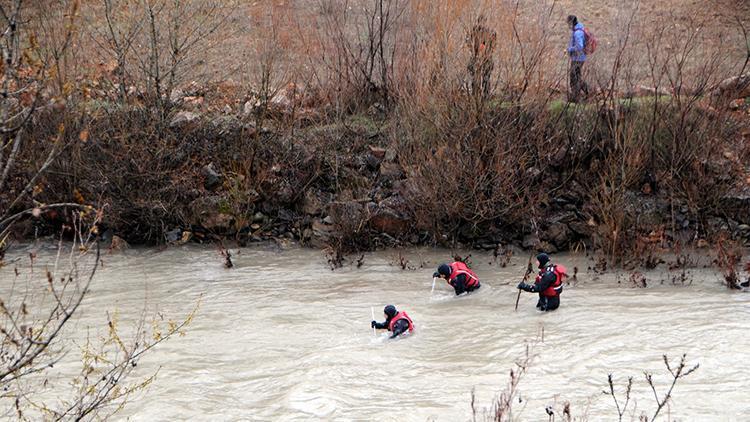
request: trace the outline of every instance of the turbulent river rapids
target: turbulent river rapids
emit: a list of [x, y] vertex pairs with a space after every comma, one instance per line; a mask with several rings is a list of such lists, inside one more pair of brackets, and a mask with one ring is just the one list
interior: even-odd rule
[[[510, 371], [530, 350], [531, 360], [513, 405], [513, 420], [548, 421], [545, 408], [552, 405], [560, 422], [563, 405], [568, 401], [573, 416], [594, 421], [619, 419], [612, 397], [603, 394], [610, 372], [621, 393], [629, 376], [633, 376], [633, 400], [624, 420], [655, 412], [656, 403], [643, 371], [653, 373], [657, 391], [663, 396], [671, 380], [661, 356], [667, 355], [675, 362], [683, 355], [700, 369], [679, 381], [659, 420], [750, 420], [750, 294], [727, 291], [716, 271], [699, 266], [690, 270], [687, 281], [674, 283], [665, 265], [646, 273], [647, 287], [633, 287], [627, 272], [589, 270], [592, 260], [580, 255], [553, 254], [554, 261], [580, 269], [577, 280], [564, 287], [559, 310], [543, 314], [535, 309], [536, 294], [522, 293], [517, 311], [513, 311], [518, 289], [528, 258], [519, 252], [504, 268], [494, 261], [492, 254], [472, 251], [472, 266], [482, 280], [481, 290], [457, 297], [443, 281], [431, 292], [433, 270], [450, 256], [450, 250], [409, 249], [399, 252], [412, 268], [401, 269], [397, 250], [366, 254], [359, 269], [355, 263], [331, 272], [321, 251], [296, 248], [282, 249], [266, 245], [232, 251], [235, 268], [225, 269], [216, 248], [180, 246], [163, 250], [135, 248], [104, 256], [82, 310], [68, 328], [67, 340], [106, 323], [106, 312], [116, 312], [124, 324], [155, 310], [168, 317], [181, 318], [201, 304], [185, 336], [175, 336], [142, 359], [137, 375], [159, 374], [147, 390], [136, 395], [115, 418], [142, 421], [203, 420], [287, 420], [472, 421], [472, 390], [478, 421], [508, 384]], [[383, 331], [375, 335], [370, 327], [372, 306], [377, 320], [384, 320], [382, 308], [389, 303], [409, 313], [416, 327], [411, 335], [391, 341]], [[53, 259], [55, 245], [47, 245], [36, 252], [41, 263]], [[1, 269], [3, 293], [7, 291], [10, 268]], [[30, 248], [13, 250], [6, 259], [26, 256]]]

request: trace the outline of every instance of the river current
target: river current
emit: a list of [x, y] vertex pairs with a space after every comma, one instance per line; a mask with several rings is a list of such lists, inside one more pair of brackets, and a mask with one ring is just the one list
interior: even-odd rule
[[[586, 256], [554, 255], [553, 260], [580, 269], [576, 282], [565, 287], [559, 310], [547, 314], [535, 310], [536, 294], [522, 293], [518, 311], [514, 311], [518, 283], [524, 272], [528, 257], [520, 253], [503, 269], [489, 253], [471, 252], [474, 269], [484, 284], [479, 291], [459, 297], [442, 281], [431, 294], [432, 271], [450, 256], [450, 250], [408, 249], [400, 252], [413, 269], [401, 269], [397, 250], [366, 254], [360, 268], [355, 263], [331, 272], [321, 251], [296, 248], [281, 249], [267, 245], [232, 251], [235, 268], [225, 269], [216, 248], [187, 246], [165, 249], [131, 249], [103, 257], [103, 268], [98, 272], [84, 307], [68, 330], [79, 333], [104, 326], [107, 312], [117, 311], [124, 324], [154, 310], [174, 319], [187, 315], [200, 300], [199, 310], [186, 335], [172, 338], [141, 360], [139, 376], [160, 370], [150, 389], [133, 397], [128, 407], [115, 418], [139, 421], [208, 420], [292, 420], [471, 421], [471, 394], [473, 389], [479, 414], [507, 384], [509, 371], [530, 346], [534, 359], [518, 387], [520, 400], [514, 406], [514, 420], [547, 421], [546, 406], [553, 406], [559, 414], [564, 402], [569, 402], [573, 416], [595, 421], [618, 419], [612, 398], [603, 394], [610, 372], [621, 391], [629, 375], [634, 377], [635, 416], [654, 413], [656, 405], [643, 373], [652, 371], [659, 393], [665, 394], [669, 377], [661, 357], [663, 353], [676, 361], [684, 352], [690, 364], [700, 364], [699, 370], [679, 381], [662, 419], [739, 421], [750, 420], [750, 294], [731, 292], [721, 285], [719, 275], [708, 269], [692, 268], [688, 283], [673, 285], [670, 272], [662, 268], [645, 273], [648, 288], [633, 288], [626, 273], [595, 273]], [[410, 314], [416, 327], [412, 335], [392, 341], [370, 329], [371, 307], [380, 321], [385, 304], [393, 304]], [[53, 258], [52, 245], [37, 251], [40, 263]], [[24, 256], [29, 250], [18, 249], [5, 258]], [[0, 269], [3, 281], [9, 279], [10, 267]]]

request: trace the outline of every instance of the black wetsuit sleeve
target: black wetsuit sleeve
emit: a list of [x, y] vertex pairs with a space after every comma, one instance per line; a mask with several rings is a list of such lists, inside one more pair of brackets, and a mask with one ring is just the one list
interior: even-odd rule
[[465, 292], [466, 290], [466, 284], [467, 280], [465, 274], [459, 274], [459, 275], [452, 280], [451, 279], [451, 284], [454, 288], [455, 292], [456, 295], [460, 295], [460, 294]]
[[390, 321], [390, 319], [387, 319], [386, 321], [382, 323], [376, 322], [375, 327], [377, 329], [387, 329]]
[[557, 278], [554, 272], [548, 270], [542, 277], [539, 283], [534, 284], [534, 292], [542, 292], [544, 291], [554, 284]]
[[409, 326], [409, 325], [408, 321], [404, 319], [401, 319], [395, 322], [393, 329], [393, 333], [390, 338], [394, 338], [407, 331]]

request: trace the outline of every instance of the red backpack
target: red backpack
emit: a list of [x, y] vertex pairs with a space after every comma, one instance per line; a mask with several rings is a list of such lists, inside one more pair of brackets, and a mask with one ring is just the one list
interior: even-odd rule
[[585, 26], [583, 30], [584, 34], [584, 53], [587, 55], [593, 54], [596, 50], [598, 45], [598, 41], [594, 34], [589, 31]]

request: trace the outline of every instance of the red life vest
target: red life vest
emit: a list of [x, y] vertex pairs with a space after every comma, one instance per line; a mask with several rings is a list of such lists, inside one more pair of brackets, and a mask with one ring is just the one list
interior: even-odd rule
[[388, 327], [388, 331], [393, 331], [393, 328], [395, 324], [398, 320], [404, 319], [409, 323], [408, 328], [409, 332], [412, 332], [414, 327], [412, 321], [408, 315], [403, 311], [401, 311], [396, 314], [390, 321]]
[[458, 261], [450, 263], [451, 272], [448, 283], [454, 286], [454, 279], [458, 276], [462, 274], [466, 275], [466, 287], [474, 287], [479, 284], [479, 280], [477, 276], [473, 271], [469, 269], [465, 263]]
[[[551, 269], [554, 273], [556, 277], [555, 282], [548, 288], [540, 293], [544, 296], [549, 297], [554, 297], [559, 296], [562, 290], [563, 286], [563, 279], [568, 276], [566, 270], [564, 266], [560, 265], [552, 264]], [[544, 274], [548, 271], [549, 267], [541, 270], [537, 276], [534, 284], [539, 284]]]

